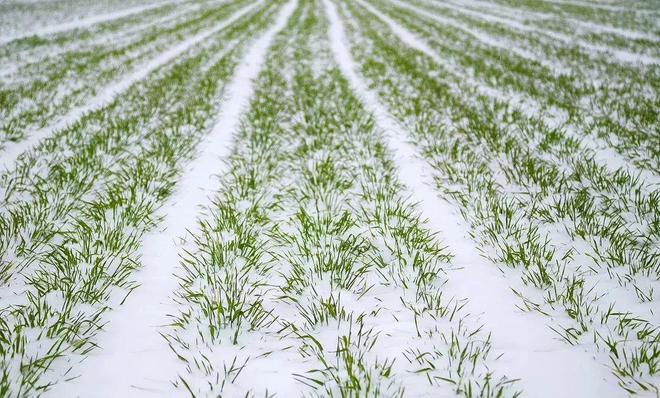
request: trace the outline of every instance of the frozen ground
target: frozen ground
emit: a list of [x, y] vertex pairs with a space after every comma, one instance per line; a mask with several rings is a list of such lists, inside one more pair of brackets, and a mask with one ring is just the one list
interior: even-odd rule
[[0, 7], [0, 396], [104, 397], [183, 396], [581, 397], [660, 396], [660, 78], [660, 5], [654, 1], [372, 0], [177, 0], [167, 1], [7, 0]]

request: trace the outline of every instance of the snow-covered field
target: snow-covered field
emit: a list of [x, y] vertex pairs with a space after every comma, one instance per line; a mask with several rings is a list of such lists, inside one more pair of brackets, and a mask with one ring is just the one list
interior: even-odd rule
[[0, 0], [0, 397], [454, 397], [660, 397], [660, 2], [651, 0]]

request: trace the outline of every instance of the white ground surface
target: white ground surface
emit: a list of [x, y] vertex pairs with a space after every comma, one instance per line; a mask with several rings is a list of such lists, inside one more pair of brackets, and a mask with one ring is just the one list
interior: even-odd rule
[[[46, 396], [71, 397], [101, 397], [166, 396], [173, 394], [170, 384], [171, 376], [180, 372], [180, 363], [159, 333], [176, 309], [170, 297], [177, 286], [178, 257], [190, 233], [195, 231], [199, 209], [209, 207], [212, 195], [219, 189], [218, 175], [227, 170], [224, 160], [231, 150], [232, 136], [253, 93], [253, 82], [262, 68], [275, 35], [282, 30], [295, 8], [297, 1], [291, 0], [279, 13], [275, 23], [252, 43], [226, 89], [226, 97], [212, 131], [200, 144], [198, 156], [186, 166], [172, 196], [158, 212], [164, 222], [144, 239], [141, 254], [143, 268], [134, 275], [141, 286], [120, 306], [107, 314], [107, 328], [100, 333], [96, 342], [101, 347], [75, 366], [73, 372], [82, 376], [55, 386]], [[479, 250], [468, 235], [469, 227], [453, 206], [439, 198], [432, 185], [432, 172], [410, 141], [410, 134], [388, 112], [357, 71], [342, 23], [335, 6], [330, 0], [322, 0], [330, 23], [329, 32], [333, 54], [341, 70], [385, 134], [389, 149], [395, 156], [399, 180], [406, 184], [410, 197], [428, 221], [426, 227], [439, 235], [455, 256], [446, 289], [454, 296], [469, 299], [468, 308], [492, 333], [496, 354], [503, 354], [496, 364], [498, 371], [523, 379], [518, 383], [526, 396], [543, 398], [560, 397], [619, 397], [622, 392], [612, 380], [611, 372], [584, 347], [565, 345], [548, 326], [550, 319], [534, 313], [524, 313], [516, 308], [519, 302], [510, 288], [522, 288], [514, 271], [498, 269], [478, 254]], [[150, 61], [140, 65], [81, 106], [70, 110], [67, 115], [29, 136], [25, 141], [8, 146], [0, 155], [0, 171], [10, 167], [20, 155], [91, 110], [101, 107], [150, 73], [244, 16], [262, 2], [245, 7], [218, 25], [180, 42]], [[50, 34], [134, 14], [172, 1], [151, 4], [41, 28], [35, 34]], [[362, 0], [356, 0], [388, 25], [396, 35], [412, 48], [418, 49], [440, 63], [446, 62], [425, 42]], [[458, 22], [406, 5], [410, 9], [466, 31], [487, 45], [508, 49], [508, 44], [474, 31]], [[261, 363], [266, 366], [252, 368], [245, 379], [257, 385], [278, 382], [278, 374], [269, 373], [260, 380], [260, 373], [277, 367], [278, 356]], [[616, 162], [617, 167], [627, 163], [616, 154], [600, 150], [593, 144], [601, 163]], [[636, 32], [585, 24], [587, 28], [636, 37]], [[619, 51], [612, 54], [623, 62], [629, 62], [634, 55]], [[524, 30], [528, 28], [513, 18], [507, 26]], [[659, 63], [657, 58], [637, 57], [636, 62]], [[642, 173], [642, 177], [658, 183], [657, 176]], [[282, 391], [294, 392], [295, 385], [282, 385]], [[294, 369], [298, 363], [283, 363], [283, 368]], [[584, 47], [596, 51], [604, 50], [588, 43]], [[471, 15], [485, 17], [484, 13], [469, 11]], [[510, 49], [528, 57], [523, 49]], [[252, 352], [248, 349], [241, 354], [249, 357]], [[497, 21], [507, 24], [505, 17]], [[255, 347], [257, 355], [263, 347]], [[386, 350], [374, 354], [387, 354]]]

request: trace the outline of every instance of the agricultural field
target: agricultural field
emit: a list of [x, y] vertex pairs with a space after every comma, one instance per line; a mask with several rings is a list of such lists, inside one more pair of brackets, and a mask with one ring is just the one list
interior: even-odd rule
[[649, 0], [0, 0], [0, 397], [618, 397], [660, 397], [660, 1]]

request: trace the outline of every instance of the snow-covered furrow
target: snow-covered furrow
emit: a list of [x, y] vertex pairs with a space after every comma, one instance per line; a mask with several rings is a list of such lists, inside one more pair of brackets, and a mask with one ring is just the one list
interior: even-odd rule
[[194, 2], [180, 0], [183, 4], [173, 3], [177, 5], [175, 10], [166, 14], [162, 18], [137, 25], [131, 26], [124, 30], [118, 32], [122, 37], [130, 37], [130, 35], [137, 34], [145, 31], [149, 28], [155, 27], [159, 27], [166, 23], [173, 22], [177, 22], [185, 20], [188, 15], [192, 14], [196, 11], [202, 10], [206, 10], [225, 4], [230, 4], [230, 0], [206, 0]]
[[[137, 396], [171, 394], [170, 381], [176, 377], [179, 365], [178, 360], [170, 350], [159, 329], [170, 321], [169, 316], [176, 307], [169, 298], [178, 283], [174, 273], [184, 237], [194, 232], [199, 208], [209, 207], [213, 192], [217, 191], [217, 174], [222, 174], [225, 167], [223, 160], [231, 147], [231, 136], [239, 124], [241, 113], [250, 99], [253, 81], [263, 64], [266, 53], [275, 34], [281, 30], [295, 7], [293, 1], [283, 7], [274, 23], [252, 44], [240, 66], [226, 88], [226, 101], [222, 104], [220, 114], [211, 131], [199, 144], [200, 150], [197, 156], [188, 166], [176, 185], [175, 193], [160, 210], [163, 220], [157, 230], [144, 237], [141, 250], [142, 268], [135, 276], [140, 285], [127, 299], [125, 303], [107, 316], [108, 325], [95, 343], [100, 347], [82, 363], [83, 372], [81, 377], [58, 387], [69, 396]], [[52, 395], [58, 395], [58, 389], [54, 389]]]
[[177, 2], [177, 8], [173, 11], [168, 13], [161, 18], [138, 25], [129, 27], [126, 29], [119, 32], [122, 36], [125, 36], [144, 31], [148, 28], [161, 25], [164, 23], [177, 20], [183, 20], [181, 17], [198, 10], [205, 9], [226, 3], [230, 0], [203, 0], [205, 1], [191, 2], [184, 1], [180, 6]]
[[605, 25], [587, 21], [583, 21], [572, 18], [568, 21], [595, 33], [608, 33], [617, 35], [623, 38], [634, 39], [644, 39], [651, 40], [656, 42], [660, 41], [660, 36], [651, 33], [628, 29]]
[[[259, 233], [258, 254], [263, 256], [271, 248], [261, 228], [261, 221], [247, 222], [246, 229], [236, 226], [226, 210], [236, 211], [240, 226], [254, 209], [272, 209], [280, 188], [272, 179], [279, 177], [292, 182], [298, 173], [290, 168], [285, 172], [279, 167], [273, 167], [273, 155], [282, 156], [287, 150], [276, 145], [284, 141], [277, 137], [278, 129], [271, 124], [282, 119], [284, 105], [289, 103], [278, 80], [268, 80], [273, 63], [293, 52], [297, 35], [295, 29], [291, 29], [304, 6], [299, 6], [283, 31], [276, 36], [261, 72], [252, 84], [254, 92], [249, 108], [242, 116], [240, 127], [234, 134], [231, 157], [225, 159], [231, 169], [219, 176], [218, 189], [211, 204], [201, 212], [198, 222], [188, 239], [193, 247], [181, 255], [182, 268], [176, 273], [180, 278], [180, 286], [175, 295], [181, 318], [176, 316], [166, 334], [175, 352], [186, 364], [186, 368], [181, 367], [176, 384], [181, 391], [190, 390], [196, 396], [243, 396], [247, 392], [267, 391], [285, 396], [296, 396], [296, 382], [285, 377], [291, 372], [301, 372], [305, 370], [296, 360], [297, 355], [291, 350], [279, 353], [289, 342], [256, 329], [231, 340], [221, 329], [225, 324], [225, 308], [236, 302], [238, 293], [233, 289], [246, 280], [258, 283], [263, 276], [255, 269], [246, 270], [246, 253], [251, 252], [251, 243], [241, 240], [253, 230]], [[219, 309], [217, 313], [200, 312], [199, 302], [190, 299], [191, 291], [195, 297], [207, 297], [206, 304]], [[242, 285], [251, 292], [246, 299], [252, 302], [263, 300], [263, 289]], [[240, 193], [234, 189], [242, 189], [245, 182], [241, 176], [253, 174], [252, 187]], [[287, 77], [290, 73], [289, 68], [278, 68]], [[255, 143], [252, 134], [264, 138]], [[273, 108], [274, 103], [282, 104], [282, 108]], [[219, 258], [210, 251], [223, 253]], [[203, 258], [198, 262], [194, 259], [197, 254]], [[270, 277], [269, 284], [274, 285], [275, 281]], [[267, 210], [268, 220], [273, 216]]]
[[[466, 24], [457, 20], [434, 13], [399, 0], [389, 0], [394, 4], [405, 9], [410, 10], [428, 18], [432, 19], [442, 24], [450, 26], [460, 30], [468, 34], [486, 45], [511, 51], [523, 58], [530, 59], [543, 63], [548, 61], [541, 59], [533, 53], [522, 48], [516, 46], [509, 42], [490, 35], [473, 28]], [[444, 2], [442, 6], [448, 6]]]
[[[183, 306], [170, 337], [189, 366], [177, 384], [188, 386], [197, 395], [243, 396], [247, 390], [257, 396], [267, 389], [270, 394], [295, 396], [309, 392], [325, 396], [339, 392], [360, 397], [373, 390], [389, 397], [402, 385], [410, 395], [462, 394], [467, 383], [483, 382], [485, 358], [476, 359], [476, 371], [454, 373], [456, 353], [446, 344], [449, 334], [470, 351], [488, 347], [486, 333], [476, 330], [468, 337], [464, 313], [459, 309], [453, 319], [427, 308], [415, 293], [440, 292], [440, 285], [426, 285], [446, 262], [445, 251], [422, 230], [412, 206], [400, 197], [388, 157], [382, 156], [381, 136], [333, 63], [322, 14], [304, 14], [314, 2], [309, 2], [289, 28], [290, 38], [281, 37], [267, 70], [259, 78], [258, 91], [231, 160], [233, 169], [222, 178], [226, 181], [203, 224], [204, 232], [194, 240], [197, 247], [185, 256], [185, 270], [178, 296]], [[395, 241], [390, 234], [404, 230], [425, 240], [412, 245], [410, 235]], [[414, 357], [425, 352], [434, 369], [418, 366]], [[345, 355], [334, 348], [353, 338]], [[491, 380], [500, 387], [499, 371], [494, 370]], [[393, 371], [374, 374], [383, 364]], [[435, 379], [435, 375], [453, 379], [451, 383]], [[427, 281], [415, 279], [416, 272], [426, 275]], [[289, 70], [293, 56], [297, 61], [297, 68]], [[329, 300], [337, 311], [323, 307]], [[365, 333], [378, 338], [364, 342]], [[377, 192], [385, 194], [387, 204]]]
[[[474, 314], [479, 314], [486, 327], [491, 330], [495, 347], [503, 356], [497, 367], [505, 373], [517, 375], [525, 392], [535, 397], [554, 397], [575, 394], [582, 396], [617, 396], [612, 385], [604, 381], [607, 375], [606, 369], [594, 363], [590, 354], [579, 349], [571, 349], [562, 344], [548, 327], [546, 319], [538, 314], [525, 314], [517, 309], [517, 300], [511, 291], [511, 281], [497, 271], [495, 266], [480, 256], [479, 251], [468, 237], [468, 228], [452, 206], [440, 199], [429, 183], [431, 174], [425, 162], [418, 157], [417, 150], [409, 143], [410, 135], [388, 113], [358, 74], [350, 53], [340, 20], [332, 3], [325, 0], [330, 18], [333, 50], [342, 70], [375, 118], [380, 129], [387, 132], [389, 149], [395, 151], [400, 179], [408, 186], [411, 199], [419, 205], [432, 230], [439, 232], [440, 236], [455, 255], [454, 264], [458, 269], [449, 273], [446, 289], [456, 296], [469, 298], [468, 307]], [[562, 380], [565, 382], [552, 384], [551, 380]]]
[[[364, 0], [357, 0], [358, 3], [389, 26], [392, 31], [403, 41], [412, 48], [421, 51], [435, 62], [442, 66], [480, 94], [498, 100], [506, 99], [512, 105], [520, 108], [524, 113], [532, 116], [547, 115], [544, 119], [550, 128], [556, 128], [565, 125], [563, 112], [554, 107], [541, 104], [536, 100], [524, 94], [500, 90], [496, 87], [490, 86], [477, 80], [471, 73], [460, 68], [449, 60], [442, 57], [427, 43], [423, 39], [407, 29]], [[654, 173], [636, 167], [597, 137], [588, 137], [584, 139], [577, 134], [575, 126], [569, 126], [566, 130], [573, 138], [578, 139], [583, 147], [594, 154], [594, 158], [598, 163], [607, 167], [609, 171], [614, 172], [621, 167], [634, 175], [639, 175], [648, 185], [660, 184], [660, 177]]]
[[58, 24], [35, 28], [31, 27], [29, 31], [16, 34], [12, 36], [0, 37], [0, 45], [11, 41], [34, 36], [45, 36], [76, 29], [88, 27], [100, 23], [109, 21], [136, 14], [166, 5], [171, 4], [183, 3], [186, 0], [168, 0], [164, 1], [160, 1], [144, 5], [136, 6], [103, 14], [95, 15], [87, 18], [65, 22]]
[[151, 60], [135, 67], [132, 72], [99, 91], [99, 93], [85, 102], [85, 104], [71, 109], [62, 117], [42, 129], [33, 132], [23, 141], [13, 144], [9, 144], [1, 154], [2, 158], [0, 166], [0, 172], [11, 167], [19, 156], [37, 145], [56, 131], [74, 123], [87, 113], [112, 101], [115, 97], [135, 83], [147, 77], [151, 72], [173, 60], [194, 46], [230, 25], [257, 7], [262, 2], [255, 2], [245, 7], [227, 19], [213, 27], [184, 40]]
[[[476, 15], [484, 19], [495, 20], [499, 23], [514, 29], [542, 34], [568, 45], [576, 44], [585, 49], [597, 53], [603, 53], [611, 56], [619, 62], [630, 64], [640, 63], [648, 65], [660, 63], [660, 58], [594, 43], [583, 40], [558, 32], [523, 24], [517, 21], [505, 18], [499, 18], [491, 15], [484, 17], [482, 13], [471, 11], [463, 7], [455, 6], [449, 3], [431, 3], [424, 1], [435, 6], [449, 8], [463, 13]], [[530, 51], [519, 47], [510, 41], [497, 38], [473, 28], [457, 20], [437, 14], [425, 9], [397, 0], [389, 0], [394, 4], [435, 20], [440, 23], [454, 27], [467, 33], [487, 45], [512, 51], [525, 58], [539, 62], [544, 63], [544, 59]]]

